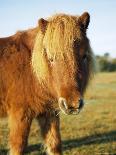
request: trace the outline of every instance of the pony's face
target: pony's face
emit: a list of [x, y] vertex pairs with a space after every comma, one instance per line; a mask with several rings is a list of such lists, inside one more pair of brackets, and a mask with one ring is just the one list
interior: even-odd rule
[[[92, 62], [92, 52], [91, 52], [88, 39], [86, 35], [86, 30], [88, 26], [90, 18], [88, 13], [84, 13], [82, 16], [78, 17], [74, 16], [60, 15], [54, 17], [48, 21], [46, 21], [41, 19], [39, 22], [40, 27], [43, 35], [42, 45], [44, 60], [46, 65], [44, 66], [44, 70], [46, 70], [47, 74], [46, 73], [47, 77], [47, 84], [50, 89], [51, 93], [57, 98], [59, 104], [59, 108], [66, 114], [78, 114], [80, 110], [83, 106], [84, 105], [83, 96], [86, 87], [89, 79], [91, 70]], [[43, 75], [44, 77], [44, 72]]]

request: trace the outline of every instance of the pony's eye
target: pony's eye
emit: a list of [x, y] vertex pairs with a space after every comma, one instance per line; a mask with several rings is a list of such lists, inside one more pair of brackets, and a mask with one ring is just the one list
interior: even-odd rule
[[53, 62], [53, 58], [50, 58], [49, 60], [52, 64]]
[[50, 58], [49, 61], [52, 66], [54, 65], [54, 59], [52, 58]]
[[78, 50], [79, 46], [79, 41], [78, 40], [74, 40], [74, 45], [73, 43], [74, 49]]

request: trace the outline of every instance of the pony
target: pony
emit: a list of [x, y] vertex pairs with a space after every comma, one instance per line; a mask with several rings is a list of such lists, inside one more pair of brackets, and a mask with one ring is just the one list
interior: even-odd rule
[[27, 145], [27, 142], [31, 124], [33, 119], [36, 118], [39, 123], [46, 148], [46, 152], [50, 155], [62, 155], [62, 146], [61, 144], [59, 113], [62, 112], [67, 115], [74, 114], [78, 114], [81, 110], [84, 104], [84, 93], [91, 78], [93, 74], [94, 68], [94, 62], [93, 53], [90, 46], [89, 40], [87, 36], [87, 30], [90, 20], [90, 16], [88, 12], [84, 12], [82, 15], [78, 16], [69, 15], [65, 14], [57, 14], [47, 19], [42, 18], [38, 20], [38, 25], [34, 28], [23, 31], [20, 31], [13, 35], [9, 37], [5, 38], [0, 38], [0, 113], [1, 117], [8, 116], [8, 120], [10, 131], [9, 139], [10, 155], [24, 155], [24, 149]]

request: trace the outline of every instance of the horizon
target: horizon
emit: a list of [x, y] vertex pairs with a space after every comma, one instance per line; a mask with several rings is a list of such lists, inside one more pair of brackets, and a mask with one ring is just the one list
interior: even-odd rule
[[25, 0], [26, 1], [20, 0], [21, 1], [9, 0], [1, 0], [0, 5], [0, 18], [1, 22], [0, 27], [0, 37], [6, 37], [12, 35], [18, 31], [24, 30], [37, 26], [38, 20], [40, 18], [46, 18], [51, 16], [57, 13], [63, 13], [75, 15], [80, 15], [85, 11], [89, 12], [90, 16], [90, 23], [87, 34], [90, 40], [92, 48], [96, 56], [97, 55], [102, 55], [105, 53], [109, 53], [111, 57], [116, 57], [116, 22], [115, 18], [116, 14], [116, 1], [112, 0], [108, 1], [109, 0], [101, 0], [103, 1], [98, 0], [94, 1], [95, 2], [89, 0], [83, 1], [85, 0], [78, 0], [78, 2], [75, 0], [73, 2], [64, 0], [60, 0], [56, 2], [53, 0], [40, 1], [40, 0], [31, 1]]

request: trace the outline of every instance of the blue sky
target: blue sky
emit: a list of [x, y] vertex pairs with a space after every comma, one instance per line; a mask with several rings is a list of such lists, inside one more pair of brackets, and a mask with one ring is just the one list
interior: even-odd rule
[[109, 52], [111, 56], [116, 57], [116, 0], [69, 0], [22, 0], [0, 0], [0, 37], [5, 37], [13, 34], [17, 31], [27, 29], [36, 26], [37, 24], [38, 19], [42, 17], [48, 17], [56, 13], [65, 13], [72, 14], [76, 15], [81, 14], [85, 11], [89, 12], [91, 16], [91, 20], [88, 31], [88, 36], [91, 42], [91, 45], [95, 54], [97, 54], [101, 55], [106, 52]]

